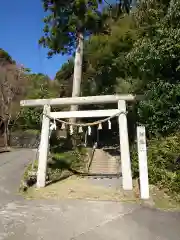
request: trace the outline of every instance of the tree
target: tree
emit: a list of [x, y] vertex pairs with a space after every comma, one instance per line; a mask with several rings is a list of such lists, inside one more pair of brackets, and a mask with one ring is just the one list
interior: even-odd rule
[[16, 104], [19, 99], [18, 97], [23, 93], [24, 89], [23, 90], [24, 82], [24, 76], [21, 68], [18, 67], [12, 59], [8, 53], [1, 49], [0, 54], [1, 58], [0, 63], [0, 100], [1, 110], [0, 114], [1, 120], [1, 126], [3, 126], [2, 132], [4, 137], [4, 144], [7, 148], [8, 143], [9, 129], [8, 127], [13, 114], [15, 115], [16, 110]]
[[70, 59], [67, 63], [63, 64], [61, 68], [56, 74], [55, 78], [58, 82], [60, 86], [60, 90], [59, 97], [71, 97], [72, 93], [73, 76], [73, 68], [74, 62], [73, 64], [73, 59]]
[[85, 56], [84, 54], [85, 62], [85, 68], [83, 74], [83, 90], [85, 94], [95, 95], [106, 94], [113, 94], [118, 92], [122, 92], [119, 87], [119, 83], [123, 81], [127, 78], [126, 56], [128, 52], [132, 49], [136, 36], [135, 32], [132, 27], [131, 17], [127, 16], [123, 18], [111, 23], [110, 28], [110, 34], [102, 35], [101, 34], [93, 36], [85, 43]]
[[[98, 32], [99, 30], [103, 28], [104, 22], [107, 16], [103, 11], [98, 10], [99, 5], [101, 2], [101, 0], [96, 0], [90, 1], [86, 0], [78, 1], [80, 0], [57, 1], [43, 0], [44, 6], [44, 10], [49, 13], [47, 17], [44, 20], [45, 25], [44, 30], [44, 36], [40, 39], [40, 43], [45, 47], [48, 47], [50, 50], [48, 54], [51, 56], [57, 53], [61, 53], [63, 54], [68, 53], [72, 54], [75, 48], [74, 72], [72, 92], [72, 97], [79, 96], [80, 94], [80, 90], [82, 70], [83, 44], [84, 37], [88, 37], [90, 34]], [[71, 106], [71, 110], [77, 110], [79, 106]]]
[[80, 38], [80, 34], [86, 37], [93, 33], [97, 33], [100, 29], [102, 30], [104, 22], [107, 16], [103, 11], [98, 10], [99, 4], [102, 1], [100, 0], [89, 1], [85, 0], [80, 1], [76, 0], [70, 0], [66, 1], [60, 0], [59, 1], [53, 0], [43, 0], [44, 10], [49, 14], [44, 19], [45, 26], [44, 29], [44, 35], [39, 41], [44, 47], [48, 47], [49, 49], [48, 55], [51, 56], [54, 54], [60, 53], [64, 54], [68, 53], [72, 54], [76, 48], [77, 42]]
[[[59, 93], [59, 86], [58, 82], [54, 80], [54, 81], [50, 80], [49, 77], [43, 74], [39, 73], [40, 74], [29, 74], [27, 75], [28, 79], [28, 84], [26, 87], [26, 93], [24, 97], [26, 99], [36, 99], [49, 98], [58, 97]], [[34, 108], [29, 107], [27, 108], [22, 108], [20, 112], [19, 117], [15, 124], [20, 128], [23, 129], [34, 129], [39, 130], [41, 125], [41, 122], [42, 108], [38, 107]]]
[[[89, 37], [92, 33], [95, 34], [99, 32], [103, 33], [107, 32], [107, 27], [108, 10], [109, 6], [112, 14], [114, 9], [108, 1], [96, 0], [91, 1], [87, 0], [70, 0], [66, 1], [62, 0], [57, 1], [53, 0], [43, 0], [44, 6], [44, 10], [49, 13], [47, 17], [44, 20], [45, 25], [44, 30], [44, 36], [40, 40], [40, 44], [50, 49], [49, 56], [58, 53], [72, 53], [76, 49], [75, 53], [74, 70], [73, 84], [72, 91], [72, 97], [80, 96], [80, 90], [82, 70], [83, 46], [83, 39]], [[129, 13], [131, 1], [127, 0], [125, 1], [120, 1], [116, 13], [116, 17], [122, 14], [124, 10]], [[103, 7], [102, 10], [99, 10], [100, 5], [101, 4], [105, 3], [107, 7]], [[71, 110], [77, 110], [79, 106], [71, 106]]]
[[12, 59], [12, 58], [6, 51], [1, 48], [0, 49], [0, 60], [1, 66], [5, 64], [6, 66], [7, 63], [12, 64], [16, 62]]
[[180, 48], [179, 44], [180, 34], [179, 30], [180, 22], [180, 16], [179, 12], [180, 6], [180, 2], [175, 0], [168, 1], [164, 1], [148, 0], [150, 1], [143, 2], [135, 14], [136, 22], [140, 34], [134, 46], [126, 58], [132, 78], [139, 78], [143, 84], [140, 92], [145, 94], [145, 100], [140, 102], [138, 113], [139, 113], [139, 121], [147, 126], [147, 128], [152, 135], [166, 135], [179, 129], [179, 124], [180, 112], [179, 108], [180, 100], [179, 96], [180, 82], [179, 84], [180, 74], [179, 68], [180, 62]]

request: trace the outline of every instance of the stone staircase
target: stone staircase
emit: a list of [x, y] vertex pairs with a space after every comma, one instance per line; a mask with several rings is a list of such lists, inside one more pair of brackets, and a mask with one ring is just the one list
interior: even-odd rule
[[94, 154], [89, 171], [90, 174], [103, 175], [119, 175], [120, 173], [120, 159], [116, 156], [112, 156], [108, 153], [104, 151], [101, 149], [96, 149], [94, 153]]

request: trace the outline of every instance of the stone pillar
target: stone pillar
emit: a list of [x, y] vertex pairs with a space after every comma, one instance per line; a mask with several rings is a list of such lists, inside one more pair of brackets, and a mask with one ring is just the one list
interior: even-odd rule
[[122, 185], [124, 190], [131, 190], [133, 189], [132, 178], [131, 168], [130, 155], [129, 147], [128, 128], [127, 123], [126, 108], [126, 104], [125, 100], [119, 100], [118, 103], [118, 109], [124, 113], [121, 113], [118, 118], [119, 124], [119, 130], [120, 148], [121, 161], [122, 177]]
[[49, 117], [45, 116], [50, 114], [50, 107], [49, 105], [45, 105], [43, 111], [43, 117], [42, 124], [41, 137], [39, 151], [38, 167], [37, 178], [37, 188], [45, 187], [46, 183], [46, 178], [47, 162], [49, 147], [49, 133], [50, 121]]

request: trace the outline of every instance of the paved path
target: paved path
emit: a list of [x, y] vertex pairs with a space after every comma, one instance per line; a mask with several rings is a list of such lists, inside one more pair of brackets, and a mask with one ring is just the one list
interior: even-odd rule
[[34, 158], [35, 153], [30, 150], [22, 150], [0, 155], [0, 240], [52, 240], [68, 240], [72, 239], [77, 240], [117, 240], [121, 239], [126, 240], [180, 240], [180, 213], [165, 212], [147, 208], [137, 205], [126, 204], [111, 202], [103, 202], [70, 200], [57, 202], [58, 201], [26, 201], [16, 194], [21, 175], [25, 166], [29, 160]]

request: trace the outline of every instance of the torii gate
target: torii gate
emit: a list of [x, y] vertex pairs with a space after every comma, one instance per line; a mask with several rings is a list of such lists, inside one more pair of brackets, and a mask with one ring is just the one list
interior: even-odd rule
[[[123, 112], [118, 117], [119, 128], [120, 150], [121, 159], [122, 175], [122, 184], [124, 190], [133, 190], [132, 178], [130, 157], [129, 144], [128, 132], [126, 110], [126, 101], [132, 101], [139, 100], [140, 96], [135, 96], [130, 94], [128, 95], [105, 95], [99, 96], [77, 97], [64, 98], [44, 99], [26, 100], [22, 100], [20, 103], [21, 106], [31, 107], [35, 107], [40, 106], [44, 107], [43, 111], [43, 115], [41, 135], [39, 154], [38, 168], [37, 177], [37, 187], [40, 188], [45, 186], [46, 178], [47, 161], [49, 141], [49, 136], [50, 118], [54, 119], [59, 118], [77, 118], [104, 117], [111, 116], [119, 112]], [[62, 112], [51, 112], [50, 106], [75, 105], [101, 104], [106, 104], [109, 103], [118, 103], [117, 109], [103, 110], [74, 111]]]

